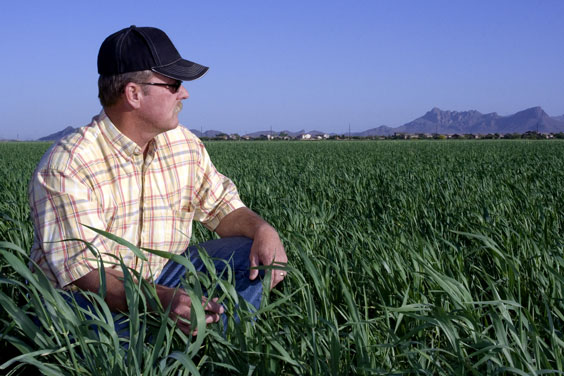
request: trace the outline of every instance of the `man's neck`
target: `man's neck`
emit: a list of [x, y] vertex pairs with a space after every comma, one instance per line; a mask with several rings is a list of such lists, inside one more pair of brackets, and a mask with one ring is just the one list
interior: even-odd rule
[[109, 108], [104, 108], [104, 111], [116, 128], [123, 134], [138, 145], [142, 149], [145, 157], [147, 152], [149, 143], [157, 134], [145, 132], [133, 116], [131, 111], [123, 111], [111, 107]]

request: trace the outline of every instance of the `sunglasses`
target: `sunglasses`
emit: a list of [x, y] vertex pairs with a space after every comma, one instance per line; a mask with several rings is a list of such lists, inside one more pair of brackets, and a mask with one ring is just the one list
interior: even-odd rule
[[167, 87], [171, 89], [172, 93], [177, 93], [179, 89], [182, 84], [182, 81], [178, 80], [173, 84], [163, 83], [154, 83], [150, 82], [142, 83], [138, 83], [136, 84], [143, 85], [149, 85], [158, 86]]

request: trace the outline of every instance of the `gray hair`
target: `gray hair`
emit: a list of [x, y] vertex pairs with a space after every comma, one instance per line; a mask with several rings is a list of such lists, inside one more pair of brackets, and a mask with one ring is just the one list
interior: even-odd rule
[[[124, 90], [126, 85], [131, 82], [144, 82], [149, 80], [153, 76], [153, 72], [149, 70], [131, 72], [115, 75], [100, 75], [98, 81], [98, 86], [99, 92], [98, 96], [101, 104], [104, 108], [109, 107], [117, 103], [117, 102]], [[143, 87], [143, 93], [145, 93], [146, 88]]]

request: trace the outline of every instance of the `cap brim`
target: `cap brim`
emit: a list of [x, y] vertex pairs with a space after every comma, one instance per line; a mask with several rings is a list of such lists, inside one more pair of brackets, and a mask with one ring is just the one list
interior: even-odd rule
[[205, 66], [187, 60], [181, 59], [173, 63], [165, 66], [154, 67], [150, 70], [171, 78], [178, 80], [184, 81], [188, 81], [197, 79], [201, 77], [207, 72], [209, 68]]

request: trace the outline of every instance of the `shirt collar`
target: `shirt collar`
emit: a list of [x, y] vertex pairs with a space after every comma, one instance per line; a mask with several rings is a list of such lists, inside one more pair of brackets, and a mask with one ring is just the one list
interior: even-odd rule
[[[111, 144], [117, 149], [131, 158], [135, 156], [142, 155], [143, 151], [137, 144], [122, 133], [113, 123], [104, 111], [103, 109], [99, 115], [97, 120], [101, 130], [106, 136]], [[157, 137], [150, 141], [148, 147], [149, 151], [152, 155], [158, 148], [158, 142]]]

